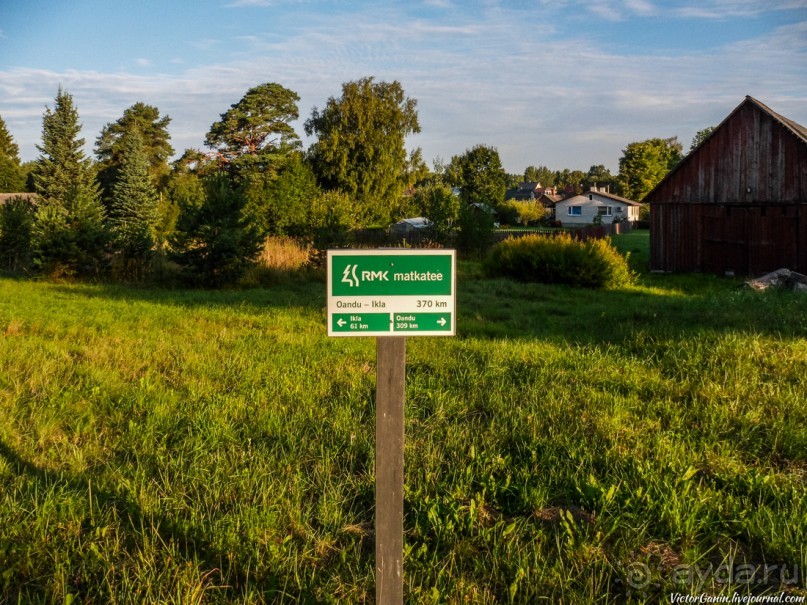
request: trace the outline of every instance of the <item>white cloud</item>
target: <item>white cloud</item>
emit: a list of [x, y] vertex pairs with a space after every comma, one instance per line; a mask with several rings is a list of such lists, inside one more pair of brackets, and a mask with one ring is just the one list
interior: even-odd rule
[[807, 9], [807, 0], [698, 0], [675, 8], [672, 13], [682, 17], [712, 19], [723, 19], [735, 17], [753, 17], [767, 12], [789, 10]]
[[[171, 119], [172, 144], [179, 154], [187, 147], [200, 147], [211, 124], [250, 87], [269, 81], [279, 82], [301, 94], [299, 132], [314, 105], [322, 107], [329, 96], [338, 96], [343, 82], [374, 74], [378, 80], [400, 80], [408, 96], [417, 98], [422, 134], [410, 138], [410, 145], [421, 146], [427, 163], [437, 156], [447, 159], [479, 143], [497, 146], [508, 171], [519, 172], [530, 164], [583, 169], [601, 163], [615, 171], [620, 153], [629, 142], [657, 136], [678, 136], [686, 147], [696, 131], [721, 120], [749, 93], [785, 115], [804, 124], [807, 93], [804, 56], [807, 45], [807, 23], [792, 24], [760, 37], [702, 53], [661, 55], [621, 54], [614, 46], [607, 49], [586, 34], [560, 37], [542, 27], [540, 35], [525, 25], [525, 14], [496, 8], [479, 15], [452, 15], [450, 19], [427, 21], [381, 5], [363, 12], [311, 15], [304, 28], [290, 29], [283, 34], [242, 34], [249, 54], [232, 55], [218, 63], [188, 67], [175, 76], [77, 71], [60, 72], [28, 69], [0, 71], [0, 111], [26, 159], [35, 158], [43, 108], [52, 104], [59, 83], [74, 96], [90, 149], [103, 124], [118, 118], [126, 108], [139, 100], [156, 106]], [[639, 0], [599, 1], [600, 10], [618, 20], [653, 9], [657, 4]], [[543, 1], [548, 22], [558, 3]], [[761, 4], [731, 0], [733, 5], [757, 6]], [[219, 45], [219, 40], [205, 39], [201, 46]], [[712, 0], [706, 8], [729, 3]]]
[[593, 0], [586, 4], [589, 10], [597, 16], [608, 21], [621, 21], [623, 18], [622, 12], [609, 0]]
[[199, 50], [208, 50], [220, 44], [222, 42], [218, 39], [212, 38], [205, 38], [190, 42], [190, 45]]
[[658, 13], [657, 7], [647, 0], [626, 0], [625, 3], [627, 9], [634, 14], [642, 16], [650, 16]]
[[142, 67], [147, 67], [151, 65], [151, 60], [144, 58], [138, 58], [134, 61], [137, 66]]

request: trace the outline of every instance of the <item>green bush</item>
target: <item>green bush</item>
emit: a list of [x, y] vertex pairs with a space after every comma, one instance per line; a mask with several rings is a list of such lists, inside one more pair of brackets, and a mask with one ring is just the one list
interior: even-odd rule
[[627, 260], [612, 245], [609, 239], [594, 239], [583, 242], [573, 239], [567, 232], [553, 236], [533, 235], [505, 240], [491, 248], [484, 262], [485, 271], [490, 276], [501, 276], [527, 282], [556, 283], [572, 285], [576, 287], [613, 289], [634, 283], [636, 275], [629, 269]]
[[27, 272], [30, 267], [32, 256], [32, 247], [33, 227], [35, 211], [33, 204], [27, 199], [19, 197], [13, 197], [0, 207], [0, 272], [11, 274], [19, 274]]
[[204, 196], [201, 200], [192, 198], [180, 203], [180, 211], [175, 230], [170, 239], [172, 250], [169, 259], [181, 266], [189, 283], [216, 288], [236, 283], [255, 262], [260, 253], [263, 241], [249, 214], [245, 213], [246, 200], [241, 191], [232, 187], [227, 176], [219, 175], [208, 177], [204, 183]]

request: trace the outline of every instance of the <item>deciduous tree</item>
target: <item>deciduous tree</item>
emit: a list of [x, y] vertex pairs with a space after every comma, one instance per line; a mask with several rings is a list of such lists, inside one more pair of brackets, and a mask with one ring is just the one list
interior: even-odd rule
[[641, 201], [667, 174], [682, 158], [682, 147], [676, 136], [668, 139], [655, 138], [639, 142], [630, 143], [625, 149], [619, 163], [619, 181], [624, 196], [635, 201]]
[[446, 171], [448, 181], [451, 185], [461, 188], [460, 197], [465, 204], [474, 203], [483, 203], [493, 208], [504, 200], [508, 177], [502, 166], [498, 152], [496, 148], [478, 144], [461, 155], [453, 157]]
[[700, 146], [712, 133], [715, 129], [715, 126], [710, 126], [697, 132], [693, 138], [689, 151], [690, 153]]
[[257, 219], [262, 230], [268, 234], [297, 236], [306, 235], [310, 232], [308, 221], [312, 200], [318, 197], [320, 193], [316, 178], [308, 162], [301, 152], [295, 151], [285, 157], [278, 171], [277, 178], [268, 183], [264, 190], [258, 192], [264, 197]]
[[341, 98], [329, 98], [323, 110], [314, 109], [305, 126], [306, 133], [318, 137], [309, 150], [315, 172], [323, 188], [344, 191], [357, 205], [356, 212], [366, 222], [387, 223], [396, 204], [408, 183], [412, 162], [406, 158], [405, 139], [410, 134], [420, 132], [415, 100], [406, 97], [400, 82], [375, 82], [372, 76], [343, 84]]
[[420, 187], [415, 194], [412, 203], [418, 215], [425, 217], [432, 221], [431, 236], [437, 241], [442, 241], [446, 239], [459, 218], [461, 206], [460, 198], [452, 193], [448, 186], [437, 184]]
[[610, 170], [603, 165], [592, 165], [589, 169], [583, 181], [583, 186], [585, 190], [594, 187], [602, 188], [606, 187], [613, 193], [618, 193], [618, 182], [615, 176], [611, 174]]
[[524, 181], [529, 182], [538, 182], [544, 187], [550, 187], [554, 185], [554, 172], [545, 166], [529, 166], [525, 169], [524, 176]]

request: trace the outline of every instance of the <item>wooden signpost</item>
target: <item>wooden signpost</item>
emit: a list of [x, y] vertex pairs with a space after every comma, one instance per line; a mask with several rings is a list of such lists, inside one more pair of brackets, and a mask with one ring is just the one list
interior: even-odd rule
[[427, 335], [454, 336], [456, 328], [456, 259], [454, 250], [391, 250], [330, 250], [327, 258], [328, 336], [340, 337], [376, 336], [377, 372], [376, 411], [376, 508], [375, 512], [376, 602], [380, 605], [400, 605], [403, 601], [403, 497], [404, 475], [404, 416], [406, 345], [406, 335]]

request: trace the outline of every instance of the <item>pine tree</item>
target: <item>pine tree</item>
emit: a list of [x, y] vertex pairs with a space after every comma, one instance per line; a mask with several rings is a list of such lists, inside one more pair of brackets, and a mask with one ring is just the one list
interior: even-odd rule
[[34, 206], [30, 200], [20, 197], [15, 197], [0, 206], [0, 271], [12, 274], [19, 274], [27, 272], [30, 266], [31, 254], [32, 234], [34, 218]]
[[114, 245], [121, 254], [124, 266], [124, 272], [128, 277], [141, 277], [154, 243], [154, 229], [157, 218], [158, 197], [149, 173], [149, 163], [144, 151], [142, 137], [134, 128], [122, 137], [122, 148], [118, 176], [112, 188], [112, 195], [108, 218]]
[[217, 287], [237, 281], [255, 260], [261, 248], [262, 239], [249, 214], [245, 212], [246, 201], [241, 191], [233, 189], [230, 179], [223, 175], [208, 177], [205, 181], [205, 193], [202, 200], [189, 199], [181, 203], [181, 209], [175, 232], [171, 238], [174, 260], [189, 271], [192, 280], [206, 287]]
[[91, 163], [82, 150], [85, 141], [78, 136], [81, 128], [71, 95], [59, 88], [53, 110], [47, 108], [44, 115], [42, 145], [38, 147], [40, 154], [32, 175], [36, 192], [39, 196], [35, 229], [35, 261], [39, 268], [49, 274], [85, 275], [96, 274], [100, 270], [106, 237], [103, 210]]
[[20, 192], [24, 191], [25, 185], [25, 181], [19, 157], [19, 148], [8, 131], [4, 120], [0, 116], [0, 192]]
[[170, 171], [168, 160], [174, 153], [168, 129], [171, 120], [169, 116], [161, 116], [158, 108], [139, 102], [126, 109], [121, 117], [115, 122], [106, 124], [96, 140], [95, 151], [98, 162], [98, 179], [102, 189], [102, 198], [105, 203], [110, 203], [114, 184], [117, 181], [125, 148], [124, 142], [127, 133], [133, 130], [142, 136], [142, 147], [148, 166], [149, 173], [154, 186], [159, 191], [166, 185]]

